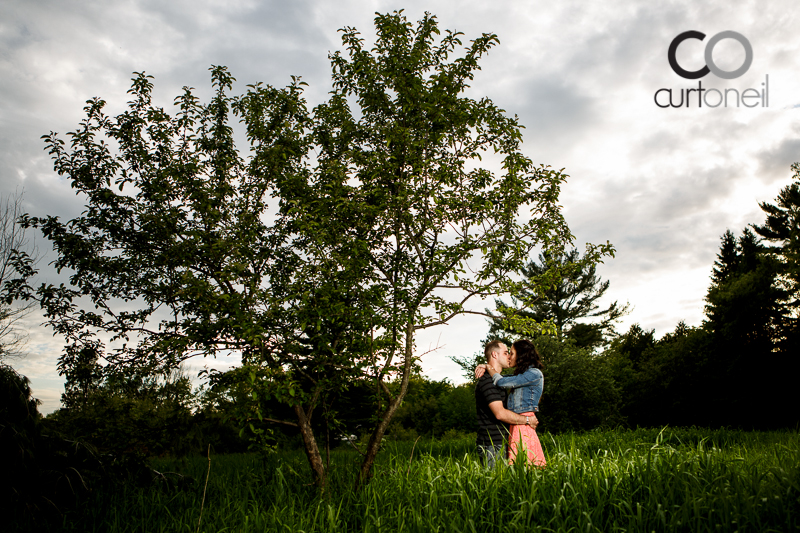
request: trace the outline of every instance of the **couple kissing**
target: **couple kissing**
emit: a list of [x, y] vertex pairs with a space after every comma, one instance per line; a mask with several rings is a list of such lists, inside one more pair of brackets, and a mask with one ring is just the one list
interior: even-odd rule
[[[542, 393], [544, 380], [540, 355], [534, 344], [530, 340], [522, 339], [513, 343], [510, 350], [503, 342], [496, 340], [489, 342], [485, 347], [486, 363], [476, 366], [475, 375], [478, 380], [475, 391], [478, 430], [476, 442], [478, 452], [487, 466], [492, 467], [499, 463], [525, 461], [529, 464], [544, 467], [546, 462], [540, 442], [536, 433], [538, 404]], [[501, 370], [514, 367], [514, 375], [502, 376]]]

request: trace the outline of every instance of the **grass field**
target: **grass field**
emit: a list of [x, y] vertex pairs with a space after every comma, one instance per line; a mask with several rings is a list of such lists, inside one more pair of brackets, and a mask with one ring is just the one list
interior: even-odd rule
[[[253, 455], [211, 456], [211, 468], [199, 531], [213, 532], [314, 531], [416, 532], [609, 531], [800, 531], [800, 433], [686, 429], [599, 431], [573, 435], [541, 435], [549, 466], [545, 470], [502, 467], [489, 471], [476, 462], [473, 439], [418, 442], [411, 460], [412, 442], [388, 443], [377, 462], [374, 481], [356, 494], [352, 489], [359, 458], [355, 450], [338, 450], [330, 456], [333, 472], [328, 496], [319, 497], [312, 486], [305, 458], [301, 452], [282, 452], [264, 458]], [[66, 530], [132, 532], [197, 532], [208, 460], [203, 457], [178, 460], [156, 459], [151, 464], [159, 472], [180, 472], [196, 480], [182, 487], [164, 484], [146, 488], [127, 487], [114, 493], [93, 494], [78, 514], [65, 519]]]

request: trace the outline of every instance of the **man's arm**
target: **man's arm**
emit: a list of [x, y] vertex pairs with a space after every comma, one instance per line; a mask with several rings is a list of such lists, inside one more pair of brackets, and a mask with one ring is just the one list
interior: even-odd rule
[[[488, 404], [490, 409], [497, 420], [510, 424], [521, 425], [526, 425], [526, 416], [518, 414], [504, 408], [502, 402], [498, 401], [495, 401]], [[537, 427], [538, 423], [536, 416], [528, 416], [530, 426], [534, 429]]]

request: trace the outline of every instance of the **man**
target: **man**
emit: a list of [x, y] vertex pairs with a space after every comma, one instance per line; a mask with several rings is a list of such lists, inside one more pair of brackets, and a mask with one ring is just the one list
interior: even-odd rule
[[[488, 371], [479, 378], [475, 389], [475, 393], [478, 428], [476, 443], [479, 454], [490, 468], [494, 466], [498, 460], [504, 462], [506, 454], [503, 449], [503, 444], [509, 434], [507, 424], [529, 425], [534, 428], [538, 423], [537, 417], [526, 417], [505, 409], [506, 391], [495, 386]], [[487, 363], [499, 371], [506, 368], [510, 368], [509, 351], [506, 345], [499, 340], [495, 340], [488, 343], [485, 347], [485, 355]]]

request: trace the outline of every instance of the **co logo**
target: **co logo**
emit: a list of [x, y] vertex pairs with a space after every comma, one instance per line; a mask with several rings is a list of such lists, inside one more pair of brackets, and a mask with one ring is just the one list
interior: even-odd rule
[[[681, 42], [688, 39], [704, 40], [706, 35], [698, 31], [690, 31], [679, 34], [671, 43], [668, 52], [669, 63], [673, 70], [680, 76], [687, 79], [699, 79], [712, 72], [721, 79], [734, 79], [740, 77], [750, 68], [753, 58], [753, 53], [751, 45], [747, 38], [737, 32], [731, 31], [723, 31], [713, 36], [707, 43], [704, 56], [706, 65], [702, 69], [695, 71], [687, 71], [680, 66], [676, 59], [676, 51]], [[739, 68], [733, 71], [726, 71], [719, 68], [713, 61], [713, 48], [724, 39], [733, 39], [737, 41], [745, 48], [745, 60]]]

